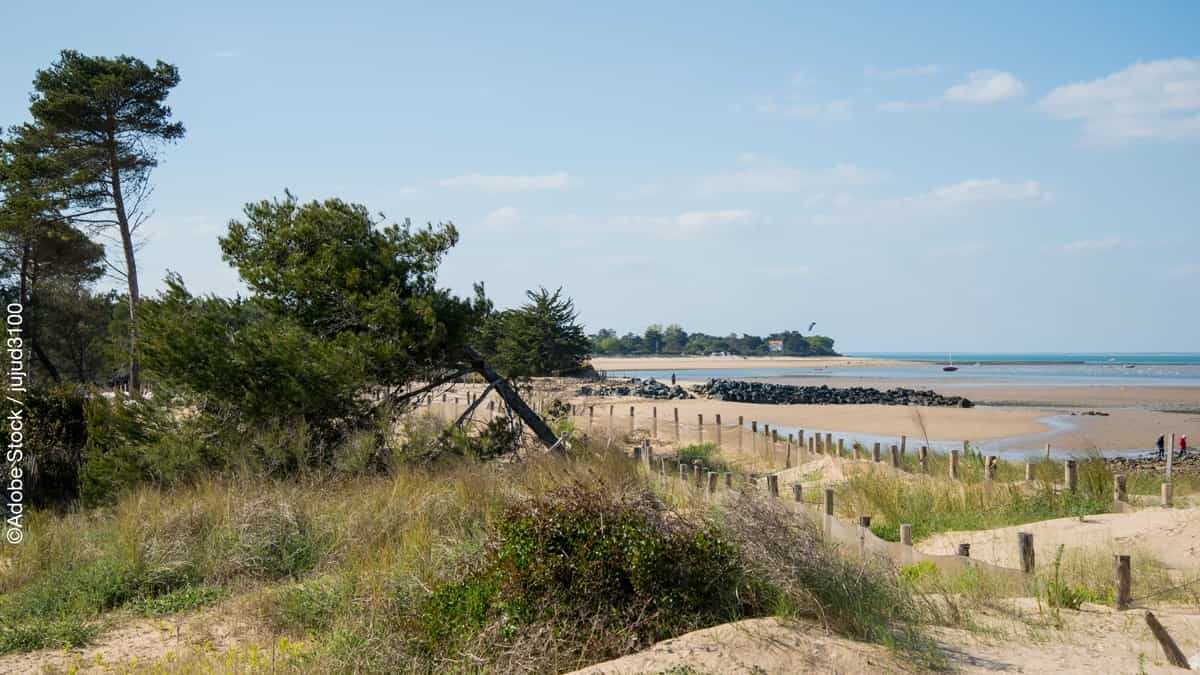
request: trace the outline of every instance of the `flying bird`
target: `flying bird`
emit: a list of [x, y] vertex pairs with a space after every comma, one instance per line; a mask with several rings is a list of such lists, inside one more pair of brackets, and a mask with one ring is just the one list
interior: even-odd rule
[[814, 322], [811, 322], [808, 328], [808, 331], [806, 332], [811, 332], [816, 324], [815, 320]]

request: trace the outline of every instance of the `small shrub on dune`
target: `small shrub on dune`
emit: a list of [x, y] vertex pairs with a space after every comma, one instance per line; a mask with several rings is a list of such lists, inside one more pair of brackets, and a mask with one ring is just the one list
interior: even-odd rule
[[[719, 528], [669, 512], [649, 491], [614, 492], [575, 485], [513, 506], [498, 520], [481, 565], [461, 578], [440, 584], [406, 623], [417, 653], [424, 658], [461, 658], [461, 654], [484, 652], [521, 662], [521, 669], [554, 670], [621, 655], [683, 632], [765, 612], [775, 604], [774, 591], [744, 569], [737, 548]], [[516, 663], [494, 664], [502, 670]]]

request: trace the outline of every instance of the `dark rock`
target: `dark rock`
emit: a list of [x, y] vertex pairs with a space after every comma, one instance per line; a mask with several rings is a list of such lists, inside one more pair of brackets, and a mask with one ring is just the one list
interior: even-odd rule
[[725, 401], [776, 404], [867, 404], [941, 406], [969, 408], [974, 406], [970, 400], [959, 396], [942, 396], [933, 391], [898, 388], [885, 391], [866, 387], [832, 388], [826, 385], [816, 386], [800, 386], [722, 379], [711, 379], [706, 383], [692, 388], [699, 396]]

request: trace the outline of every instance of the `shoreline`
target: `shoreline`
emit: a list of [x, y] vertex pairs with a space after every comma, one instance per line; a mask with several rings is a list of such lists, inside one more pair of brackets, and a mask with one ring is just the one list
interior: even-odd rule
[[598, 371], [641, 371], [763, 368], [775, 367], [780, 368], [794, 367], [798, 368], [892, 366], [901, 365], [921, 365], [927, 362], [844, 356], [622, 356], [618, 357], [603, 356], [590, 358], [589, 363]]

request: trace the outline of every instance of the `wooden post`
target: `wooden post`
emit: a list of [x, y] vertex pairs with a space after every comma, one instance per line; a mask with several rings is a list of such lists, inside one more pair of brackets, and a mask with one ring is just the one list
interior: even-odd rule
[[825, 451], [827, 454], [832, 452], [833, 442], [832, 433], [825, 433]]
[[1033, 574], [1035, 566], [1035, 556], [1032, 533], [1017, 532], [1020, 563], [1022, 572], [1026, 574]]
[[693, 477], [695, 485], [698, 489], [703, 486], [704, 472], [700, 460], [694, 460], [693, 467]]
[[703, 417], [702, 413], [697, 415], [698, 423], [698, 442], [702, 444], [703, 442]]
[[902, 434], [900, 444], [900, 453], [902, 457], [906, 454], [906, 448], [907, 436]]
[[777, 498], [779, 496], [778, 481], [778, 475], [776, 474], [772, 473], [767, 475], [767, 484], [769, 496]]
[[633, 432], [635, 428], [635, 410], [634, 406], [630, 406], [629, 413], [629, 431]]
[[959, 476], [959, 450], [951, 450], [950, 457], [949, 473], [952, 480], [957, 480]]
[[969, 558], [970, 554], [970, 543], [959, 543], [957, 549], [957, 555], [961, 557], [965, 557]]
[[833, 488], [824, 488], [824, 512], [826, 516], [832, 516], [834, 513], [834, 492]]
[[810, 436], [808, 440], [808, 455], [811, 457], [816, 455], [815, 440], [814, 436]]
[[837, 443], [837, 455], [840, 459], [844, 454], [844, 438], [838, 438]]
[[717, 488], [718, 480], [718, 476], [717, 472], [713, 471], [709, 471], [707, 475], [708, 487], [708, 493], [711, 495], [715, 494]]
[[1114, 501], [1121, 502], [1127, 502], [1128, 500], [1126, 489], [1126, 476], [1123, 474], [1116, 474], [1114, 477]]
[[1033, 482], [1033, 466], [1031, 462], [1025, 462], [1025, 482]]
[[727, 488], [733, 488], [733, 476], [732, 472], [725, 472], [724, 476], [725, 478], [725, 484]]
[[744, 433], [744, 417], [740, 415], [738, 417], [738, 447], [737, 445], [739, 451], [743, 450], [744, 443], [743, 439]]
[[862, 454], [862, 448], [860, 444], [856, 441], [852, 447], [852, 456], [855, 461], [860, 461]]
[[593, 424], [594, 418], [594, 405], [588, 405], [588, 432], [590, 433]]
[[1167, 447], [1166, 458], [1166, 480], [1169, 484], [1172, 478], [1172, 474], [1173, 458], [1175, 446], [1175, 433], [1170, 433], [1170, 443]]
[[793, 497], [795, 502], [802, 502], [802, 484], [798, 482], [792, 484]]
[[1152, 612], [1147, 611], [1145, 615], [1145, 621], [1162, 648], [1169, 663], [1181, 669], [1190, 670], [1191, 666], [1184, 654]]
[[913, 545], [912, 538], [912, 524], [900, 524], [900, 540], [902, 545], [910, 547]]
[[900, 456], [899, 449], [897, 445], [891, 445], [890, 449], [891, 457], [891, 466], [895, 469], [899, 469], [900, 465]]
[[805, 442], [805, 434], [804, 429], [800, 428], [802, 429], [798, 429], [797, 436], [797, 446], [804, 446]]
[[652, 409], [652, 438], [657, 440], [658, 436], [658, 427], [657, 408], [655, 405]]
[[1078, 477], [1076, 460], [1070, 459], [1065, 462], [1065, 477], [1066, 489], [1070, 492], [1075, 492], [1077, 488]]
[[994, 480], [996, 465], [996, 456], [990, 455], [985, 458], [985, 480], [990, 482], [990, 481]]
[[674, 425], [674, 429], [675, 441], [678, 443], [680, 439], [679, 412], [677, 407], [673, 409]]
[[678, 470], [680, 482], [687, 483], [687, 466], [684, 462], [680, 461], [678, 464]]
[[1050, 458], [1050, 454], [1051, 450], [1050, 445], [1051, 444], [1047, 443], [1045, 445], [1045, 458], [1048, 459]]
[[1114, 596], [1114, 608], [1118, 610], [1124, 610], [1129, 607], [1131, 596], [1131, 573], [1130, 556], [1118, 554], [1114, 556], [1115, 591]]
[[642, 445], [638, 445], [634, 447], [633, 458], [635, 462], [640, 463], [643, 457], [643, 449]]
[[872, 517], [868, 515], [859, 515], [858, 523], [861, 527], [865, 529], [869, 529], [871, 522]]
[[720, 449], [722, 445], [722, 428], [721, 430], [722, 420], [720, 414], [715, 414], [715, 444], [718, 449]]
[[1169, 507], [1173, 505], [1173, 490], [1171, 482], [1165, 482], [1161, 484], [1161, 504], [1165, 507]]
[[873, 461], [877, 463], [881, 461], [881, 444], [877, 442], [873, 444], [872, 457]]
[[922, 473], [928, 473], [928, 446], [922, 445], [919, 449], [919, 457], [920, 469]]
[[787, 441], [786, 449], [785, 464], [785, 468], [790, 468], [792, 465], [792, 438], [790, 434]]

